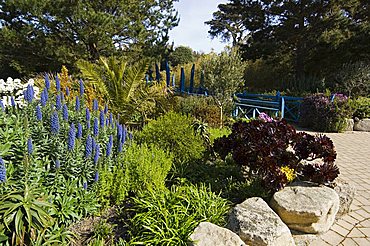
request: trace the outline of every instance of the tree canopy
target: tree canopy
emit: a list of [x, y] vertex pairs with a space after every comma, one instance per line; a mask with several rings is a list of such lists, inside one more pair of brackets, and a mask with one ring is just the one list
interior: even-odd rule
[[172, 66], [176, 66], [180, 64], [181, 65], [193, 62], [194, 61], [193, 50], [189, 47], [183, 46], [179, 46], [175, 48], [175, 49], [169, 56], [169, 60]]
[[11, 71], [18, 74], [60, 69], [61, 64], [73, 65], [77, 59], [84, 59], [92, 61], [98, 60], [100, 56], [108, 56], [123, 53], [133, 55], [160, 55], [167, 43], [169, 30], [178, 25], [178, 16], [173, 5], [176, 0], [72, 0], [9, 0], [0, 2], [0, 61], [3, 66], [2, 70], [10, 75]]
[[344, 63], [361, 60], [369, 62], [370, 58], [370, 2], [366, 0], [352, 0], [348, 1], [338, 0], [299, 0], [295, 1], [287, 0], [229, 0], [229, 2], [218, 6], [218, 10], [213, 15], [213, 19], [207, 22], [210, 27], [209, 34], [213, 37], [220, 37], [226, 41], [232, 40], [233, 45], [240, 47], [244, 59], [255, 61], [255, 60], [262, 59], [277, 67], [282, 66], [288, 69], [283, 73], [293, 78], [301, 79], [311, 75], [325, 77], [340, 69]]

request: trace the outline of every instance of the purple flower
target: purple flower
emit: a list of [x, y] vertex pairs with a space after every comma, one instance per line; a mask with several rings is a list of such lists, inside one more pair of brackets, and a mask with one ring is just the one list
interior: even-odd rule
[[57, 159], [55, 162], [55, 168], [58, 169], [60, 168], [60, 161]]
[[50, 88], [50, 82], [49, 77], [47, 73], [46, 72], [44, 77], [45, 83], [45, 87], [48, 91]]
[[46, 88], [45, 87], [41, 93], [41, 105], [44, 107], [45, 106], [48, 99], [48, 92]]
[[114, 136], [110, 135], [109, 140], [107, 143], [106, 150], [106, 156], [108, 157], [110, 156], [113, 145], [113, 137]]
[[86, 190], [87, 190], [88, 185], [87, 182], [84, 182], [83, 185], [83, 189]]
[[98, 162], [100, 154], [100, 145], [98, 144], [96, 144], [95, 149], [94, 162], [95, 166]]
[[61, 97], [59, 93], [58, 93], [56, 97], [56, 105], [55, 106], [57, 110], [60, 110], [62, 106], [61, 103]]
[[96, 146], [96, 143], [94, 138], [92, 136], [92, 140], [91, 145], [92, 151], [94, 151]]
[[133, 136], [131, 132], [130, 132], [128, 136], [130, 140], [130, 142], [133, 138]]
[[84, 87], [83, 82], [80, 78], [79, 82], [79, 86], [80, 96], [83, 97], [84, 91]]
[[265, 122], [271, 122], [274, 120], [265, 113], [260, 113], [258, 117], [259, 119]]
[[67, 121], [68, 121], [68, 108], [66, 104], [64, 104], [63, 107], [62, 115], [64, 120]]
[[93, 110], [96, 111], [98, 110], [98, 103], [97, 99], [94, 99], [93, 102]]
[[114, 123], [113, 125], [113, 115], [114, 114], [110, 113], [109, 120], [111, 126], [113, 127]]
[[60, 129], [59, 122], [58, 113], [55, 111], [54, 111], [51, 117], [51, 133], [54, 134], [58, 134], [59, 132], [59, 127]]
[[108, 110], [108, 107], [106, 103], [104, 109], [104, 114], [107, 114]]
[[29, 103], [31, 103], [34, 97], [34, 90], [32, 85], [28, 85], [26, 90], [24, 92], [24, 99]]
[[41, 121], [42, 119], [42, 113], [41, 109], [39, 105], [37, 105], [36, 108], [36, 117], [38, 121]]
[[91, 156], [93, 147], [93, 140], [91, 136], [89, 134], [86, 139], [85, 153], [85, 157], [88, 158]]
[[96, 118], [94, 119], [94, 123], [93, 130], [94, 136], [97, 136], [99, 133], [98, 119]]
[[82, 138], [82, 127], [81, 123], [78, 123], [77, 130], [77, 138], [80, 139]]
[[14, 107], [16, 106], [15, 101], [13, 96], [11, 96], [11, 106]]
[[69, 96], [70, 95], [70, 91], [68, 87], [65, 88], [66, 96]]
[[124, 125], [123, 127], [122, 134], [121, 143], [124, 144], [126, 140], [127, 133], [127, 129]]
[[118, 142], [118, 153], [122, 152], [122, 150], [123, 144], [120, 142]]
[[86, 121], [90, 121], [91, 118], [89, 108], [88, 110], [87, 106], [85, 112], [86, 110]]
[[117, 142], [121, 142], [123, 131], [122, 125], [118, 123], [117, 124]]
[[95, 174], [94, 182], [98, 182], [99, 178], [99, 174], [97, 170]]
[[0, 107], [4, 113], [5, 110], [5, 107], [1, 99], [0, 101]]
[[80, 101], [78, 96], [76, 96], [75, 110], [78, 111], [80, 110]]
[[0, 183], [6, 182], [6, 169], [5, 164], [2, 158], [1, 157], [0, 155]]
[[58, 76], [57, 74], [55, 79], [56, 83], [56, 88], [57, 92], [60, 92], [61, 88], [60, 81]]
[[74, 149], [76, 133], [76, 129], [75, 128], [74, 123], [71, 123], [68, 135], [68, 139], [67, 146], [69, 151], [70, 149], [70, 151]]
[[31, 155], [33, 152], [33, 147], [32, 140], [30, 137], [27, 142], [27, 150], [29, 155]]

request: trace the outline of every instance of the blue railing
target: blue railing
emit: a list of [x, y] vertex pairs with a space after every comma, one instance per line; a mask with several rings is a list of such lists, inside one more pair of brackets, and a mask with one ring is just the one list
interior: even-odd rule
[[300, 106], [303, 98], [299, 97], [281, 96], [279, 92], [275, 95], [253, 94], [248, 93], [244, 92], [245, 93], [235, 93], [235, 109], [232, 115], [236, 117], [252, 118], [257, 117], [261, 112], [272, 114], [276, 117], [283, 118], [287, 120], [296, 122], [299, 120], [300, 112]]
[[[242, 117], [249, 118], [256, 117], [263, 112], [271, 114], [277, 117], [283, 118], [290, 121], [297, 122], [300, 117], [300, 106], [303, 98], [299, 97], [281, 96], [280, 92], [275, 93], [277, 95], [254, 94], [243, 92], [245, 93], [236, 93], [234, 98], [235, 108], [233, 115], [236, 117]], [[186, 77], [184, 68], [181, 67], [180, 80], [177, 86], [174, 74], [171, 74], [169, 65], [166, 61], [165, 67], [166, 73], [166, 82], [167, 86], [172, 88], [176, 93], [199, 96], [199, 95], [208, 96], [209, 92], [204, 87], [204, 75], [202, 72], [200, 79], [198, 88], [194, 87], [195, 81], [195, 65], [192, 66], [189, 78], [189, 85], [187, 88], [185, 84]], [[160, 81], [160, 76], [159, 67], [156, 63], [155, 68], [155, 80]], [[147, 83], [154, 80], [149, 74], [153, 74], [152, 70], [145, 78]]]

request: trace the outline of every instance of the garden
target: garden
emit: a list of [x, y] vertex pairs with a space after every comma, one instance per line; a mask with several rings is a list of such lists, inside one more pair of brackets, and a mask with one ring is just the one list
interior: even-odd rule
[[[56, 75], [45, 75], [24, 83], [20, 80], [8, 78], [2, 92], [4, 100], [1, 104], [1, 140], [0, 144], [1, 164], [1, 241], [6, 245], [56, 245], [60, 244], [87, 245], [187, 245], [189, 237], [200, 222], [209, 222], [225, 227], [230, 208], [250, 197], [261, 197], [268, 202], [272, 195], [294, 181], [308, 181], [320, 184], [331, 184], [338, 175], [339, 170], [334, 163], [336, 155], [332, 141], [323, 135], [314, 136], [298, 131], [284, 120], [274, 119], [262, 112], [257, 119], [243, 120], [231, 119], [226, 112], [221, 125], [218, 117], [219, 107], [206, 97], [177, 95], [161, 82], [146, 83], [141, 79], [130, 81], [133, 71], [139, 72], [133, 66], [124, 70], [124, 83], [116, 83], [119, 94], [100, 92], [90, 83], [71, 79], [66, 68]], [[137, 99], [142, 98], [145, 116], [140, 108], [131, 109]], [[134, 85], [138, 94], [128, 95], [126, 86]], [[111, 102], [120, 96], [128, 101]], [[97, 94], [101, 98], [110, 98], [105, 101], [96, 99]], [[158, 113], [159, 103], [165, 106]], [[157, 117], [147, 116], [150, 111]], [[221, 54], [215, 59], [225, 59]]]
[[[229, 245], [295, 245], [292, 233], [319, 234], [328, 231], [336, 217], [348, 212], [353, 198], [343, 198], [337, 178], [341, 172], [335, 162], [337, 155], [333, 142], [325, 132], [370, 131], [370, 54], [362, 51], [369, 48], [368, 38], [369, 22], [364, 1], [358, 1], [355, 7], [340, 3], [310, 3], [299, 11], [284, 2], [229, 1], [219, 5], [219, 9], [206, 24], [210, 26], [210, 35], [232, 41], [232, 47], [227, 47], [222, 51], [205, 53], [193, 51], [190, 47], [169, 45], [168, 32], [178, 25], [179, 19], [173, 0], [155, 1], [138, 0], [128, 1], [41, 1], [7, 1], [0, 3], [0, 149], [0, 246], [82, 245]], [[252, 118], [234, 114], [242, 93], [256, 93], [267, 99]], [[284, 98], [297, 100], [296, 119], [290, 120], [284, 117]], [[280, 14], [287, 13], [307, 23], [291, 23]], [[242, 26], [237, 30], [229, 30], [229, 22]], [[264, 105], [275, 105], [278, 110], [272, 111]], [[270, 24], [269, 19], [274, 19], [282, 25]], [[319, 132], [313, 135], [302, 130]]]

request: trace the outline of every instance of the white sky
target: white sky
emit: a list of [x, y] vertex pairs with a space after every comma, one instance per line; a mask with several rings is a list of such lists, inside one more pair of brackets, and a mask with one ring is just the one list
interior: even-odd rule
[[212, 48], [217, 52], [218, 52], [224, 49], [225, 43], [221, 43], [221, 40], [216, 38], [212, 40], [209, 36], [208, 32], [209, 28], [204, 22], [212, 19], [212, 15], [217, 9], [218, 4], [229, 2], [226, 0], [179, 0], [179, 2], [175, 2], [175, 8], [178, 10], [180, 19], [179, 25], [169, 32], [170, 38], [169, 43], [174, 42], [175, 47], [182, 45], [191, 47], [193, 50], [197, 51], [210, 52]]

